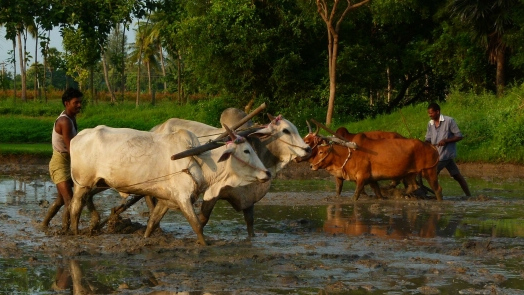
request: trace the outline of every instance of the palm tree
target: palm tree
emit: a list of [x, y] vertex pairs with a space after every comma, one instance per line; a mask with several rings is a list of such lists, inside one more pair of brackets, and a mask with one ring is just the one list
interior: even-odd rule
[[[27, 26], [27, 31], [34, 39], [35, 37], [35, 59], [34, 64], [38, 66], [38, 54], [39, 34], [39, 26], [37, 23], [33, 22]], [[37, 70], [35, 71], [34, 88], [34, 98], [32, 99], [36, 100], [38, 95], [38, 75], [39, 71]]]
[[[144, 43], [145, 35], [143, 31], [143, 25], [140, 24], [140, 20], [137, 21], [137, 28], [135, 38], [135, 42], [132, 46], [136, 49], [131, 53], [130, 60], [136, 62], [137, 66], [137, 81], [136, 106], [138, 107], [139, 103], [140, 91], [140, 83], [141, 67]], [[149, 22], [149, 17], [146, 22], [146, 26]]]
[[509, 30], [515, 27], [515, 23], [513, 18], [517, 9], [521, 10], [523, 5], [517, 0], [453, 0], [450, 8], [453, 15], [457, 17], [459, 21], [463, 23], [471, 34], [474, 40], [485, 46], [489, 57], [489, 62], [496, 65], [496, 81], [497, 95], [501, 95], [504, 91], [505, 83], [506, 53], [508, 52], [509, 46], [504, 37]]
[[52, 48], [47, 49], [47, 60], [46, 65], [47, 63], [47, 69], [49, 70], [50, 74], [50, 85], [53, 85], [53, 75], [54, 71], [61, 67], [61, 64], [63, 64], [63, 58], [61, 57], [61, 53], [54, 47], [50, 47]]
[[[160, 31], [155, 31], [153, 25], [149, 24], [143, 31], [146, 36], [144, 40], [143, 49], [143, 62], [147, 69], [148, 73], [148, 85], [149, 93], [152, 98], [152, 103], [154, 104], [153, 90], [152, 83], [153, 82], [152, 75], [153, 71], [156, 72], [159, 68], [158, 56], [160, 56], [160, 60], [163, 61], [163, 56], [161, 48], [161, 43], [158, 37], [158, 32]], [[165, 68], [164, 71], [165, 74]]]
[[152, 98], [152, 103], [154, 104], [152, 81], [152, 74], [154, 70], [158, 70], [160, 67], [158, 61], [158, 56], [161, 55], [158, 48], [159, 39], [153, 38], [151, 36], [152, 25], [148, 21], [145, 23], [138, 23], [138, 28], [135, 37], [136, 39], [129, 59], [137, 64], [137, 104], [138, 106], [138, 101], [140, 85], [140, 73], [142, 64], [146, 67], [148, 74], [148, 85], [149, 93]]
[[26, 60], [25, 49], [24, 51], [25, 46], [22, 42], [22, 34], [24, 34], [23, 27], [19, 26], [17, 30], [18, 47], [19, 51], [20, 69], [21, 81], [22, 85], [21, 96], [22, 101], [26, 102], [26, 70], [25, 66]]
[[162, 31], [167, 25], [167, 20], [163, 11], [159, 10], [152, 14], [151, 18], [152, 22], [152, 26], [149, 35], [149, 39], [151, 43], [155, 44], [158, 50], [158, 55], [160, 58], [160, 66], [162, 71], [164, 92], [164, 94], [167, 90], [166, 71], [163, 50], [162, 41], [161, 36], [162, 38]]

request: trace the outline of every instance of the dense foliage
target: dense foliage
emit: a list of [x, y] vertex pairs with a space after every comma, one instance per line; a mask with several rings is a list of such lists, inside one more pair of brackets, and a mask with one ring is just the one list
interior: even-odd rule
[[[53, 0], [3, 1], [0, 7], [0, 25], [6, 28], [6, 39], [19, 43], [30, 34], [40, 37], [40, 47], [46, 59], [37, 63], [30, 56], [24, 55], [27, 66], [27, 85], [35, 85], [35, 92], [17, 92], [17, 98], [46, 101], [48, 91], [72, 85], [80, 86], [92, 101], [106, 98], [117, 103], [124, 101], [135, 92], [135, 106], [149, 101], [153, 104], [167, 95], [174, 103], [182, 104], [201, 99], [227, 98], [228, 102], [240, 106], [265, 101], [277, 109], [285, 109], [317, 115], [325, 114], [329, 92], [327, 37], [326, 25], [318, 14], [316, 1], [274, 0], [183, 1], [179, 0], [77, 0], [61, 1], [59, 5]], [[444, 100], [452, 91], [502, 94], [507, 86], [520, 85], [524, 80], [523, 1], [421, 0], [400, 1], [374, 0], [350, 12], [340, 24], [339, 29], [335, 109], [333, 123], [342, 122], [347, 118], [359, 119], [390, 112], [400, 107], [423, 102]], [[59, 25], [61, 29], [65, 53], [47, 47], [47, 31]], [[14, 79], [12, 73], [2, 74], [0, 84], [3, 90], [13, 89], [15, 79], [18, 90], [22, 87], [21, 70]], [[127, 40], [125, 33], [135, 29], [136, 40]], [[344, 10], [345, 1], [341, 1], [334, 16], [339, 16]], [[13, 51], [13, 59], [7, 62], [20, 62]]]

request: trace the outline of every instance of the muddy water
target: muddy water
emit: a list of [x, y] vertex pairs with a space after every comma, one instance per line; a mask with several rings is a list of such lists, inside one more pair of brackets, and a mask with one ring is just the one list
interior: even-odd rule
[[[399, 197], [381, 201], [364, 196], [356, 203], [348, 201], [355, 187], [347, 182], [342, 198], [335, 198], [333, 181], [329, 179], [303, 181], [289, 180], [275, 180], [270, 193], [255, 206], [255, 223], [256, 237], [248, 240], [241, 212], [234, 211], [226, 202], [219, 202], [204, 230], [210, 246], [204, 247], [196, 245], [196, 236], [180, 212], [169, 211], [161, 222], [161, 228], [148, 239], [142, 237], [147, 221], [147, 206], [141, 201], [121, 215], [122, 219], [112, 225], [110, 234], [107, 227], [98, 233], [76, 236], [60, 233], [60, 216], [55, 217], [47, 231], [39, 227], [49, 204], [54, 200], [56, 190], [46, 175], [28, 175], [0, 176], [0, 294], [283, 294], [524, 294], [524, 185], [521, 179], [468, 179], [474, 198], [465, 199], [454, 181], [441, 177], [445, 202]], [[108, 216], [111, 208], [122, 203], [116, 192], [106, 191], [94, 199], [103, 218]], [[84, 229], [90, 221], [87, 210], [82, 216], [81, 225]]]

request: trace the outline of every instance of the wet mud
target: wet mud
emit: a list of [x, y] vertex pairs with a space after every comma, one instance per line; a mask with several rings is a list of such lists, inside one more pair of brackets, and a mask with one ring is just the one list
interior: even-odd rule
[[[52, 221], [49, 228], [43, 229], [40, 224], [56, 192], [42, 163], [16, 163], [0, 171], [0, 294], [418, 294], [524, 294], [524, 186], [519, 165], [506, 175], [501, 175], [503, 168], [492, 174], [469, 176], [462, 167], [474, 194], [472, 198], [463, 197], [456, 183], [443, 181], [444, 201], [438, 202], [431, 198], [421, 198], [390, 191], [388, 200], [377, 200], [370, 194], [354, 202], [350, 200], [353, 188], [347, 183], [341, 198], [335, 197], [333, 180], [326, 174], [311, 174], [300, 165], [287, 169], [273, 183], [271, 192], [255, 206], [255, 237], [248, 239], [242, 214], [234, 210], [225, 202], [219, 202], [204, 230], [209, 247], [196, 244], [196, 235], [180, 212], [169, 211], [151, 237], [143, 238], [149, 210], [142, 200], [97, 232], [88, 232], [90, 214], [84, 209], [80, 223], [83, 233], [77, 236], [61, 230], [61, 211]], [[96, 196], [94, 200], [103, 220], [109, 216], [112, 208], [124, 202], [116, 192], [107, 191]]]

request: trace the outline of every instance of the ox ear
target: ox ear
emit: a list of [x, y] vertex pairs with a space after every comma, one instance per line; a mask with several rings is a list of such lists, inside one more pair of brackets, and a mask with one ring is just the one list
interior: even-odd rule
[[225, 150], [219, 159], [218, 162], [221, 162], [226, 160], [230, 158], [231, 154], [234, 152], [234, 148], [232, 147], [233, 148], [229, 148]]
[[273, 127], [270, 123], [269, 125], [248, 135], [248, 136], [253, 137], [261, 138], [262, 139], [267, 137], [271, 135], [273, 131]]

